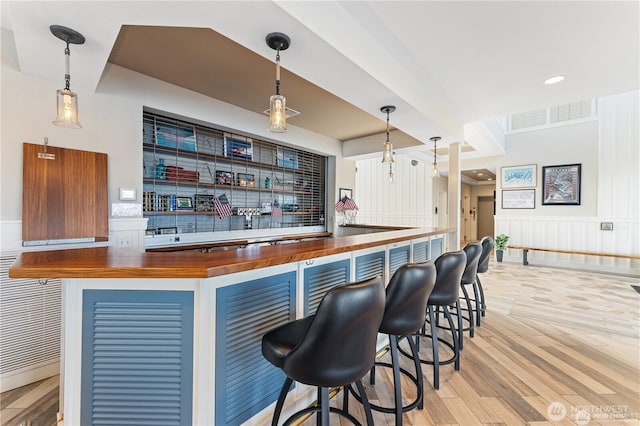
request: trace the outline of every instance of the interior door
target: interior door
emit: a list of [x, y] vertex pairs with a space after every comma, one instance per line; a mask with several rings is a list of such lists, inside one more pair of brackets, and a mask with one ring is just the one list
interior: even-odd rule
[[488, 196], [481, 197], [478, 197], [477, 220], [477, 234], [479, 240], [485, 236], [494, 236], [494, 214], [493, 205], [494, 201], [492, 197]]

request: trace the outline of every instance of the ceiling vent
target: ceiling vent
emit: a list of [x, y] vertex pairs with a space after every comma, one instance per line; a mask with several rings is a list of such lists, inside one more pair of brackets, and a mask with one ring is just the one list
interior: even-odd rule
[[531, 127], [540, 126], [547, 124], [547, 109], [539, 110], [516, 114], [511, 115], [511, 130], [514, 130]]
[[550, 123], [554, 123], [592, 117], [592, 101], [582, 101], [556, 106], [550, 108]]

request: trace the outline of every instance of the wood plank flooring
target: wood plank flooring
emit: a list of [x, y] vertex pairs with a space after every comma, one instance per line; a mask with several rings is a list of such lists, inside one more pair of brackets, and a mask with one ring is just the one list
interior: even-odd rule
[[[601, 274], [492, 262], [488, 272], [481, 275], [488, 303], [487, 314], [473, 339], [466, 334], [460, 372], [455, 372], [452, 366], [442, 366], [440, 372], [440, 390], [432, 388], [433, 377], [431, 367], [423, 366], [425, 381], [425, 408], [404, 414], [404, 424], [412, 426], [443, 425], [640, 425], [640, 295], [630, 286], [640, 284], [638, 279]], [[32, 421], [32, 425], [53, 426], [57, 409], [58, 376], [0, 395], [0, 424], [10, 426]], [[378, 368], [375, 387], [364, 380], [368, 398], [374, 402], [388, 405], [393, 399], [389, 369]], [[375, 412], [375, 425], [393, 425], [393, 416]], [[402, 385], [408, 399], [415, 396], [409, 381]], [[358, 405], [352, 398], [351, 411], [359, 418], [363, 417]], [[341, 391], [331, 402], [336, 406], [342, 406]], [[336, 417], [331, 420], [332, 425], [350, 424]], [[422, 344], [421, 350], [426, 358], [431, 348]], [[315, 425], [315, 418], [310, 418], [303, 425]]]

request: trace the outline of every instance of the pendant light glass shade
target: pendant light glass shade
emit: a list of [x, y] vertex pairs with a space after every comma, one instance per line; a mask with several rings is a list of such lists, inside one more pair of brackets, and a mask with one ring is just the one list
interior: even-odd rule
[[279, 133], [286, 132], [287, 128], [286, 119], [286, 98], [281, 95], [272, 95], [270, 98], [270, 118], [268, 130], [271, 132], [275, 132]]
[[82, 128], [78, 118], [78, 98], [76, 93], [70, 90], [62, 89], [57, 90], [57, 114], [56, 118], [53, 122], [55, 125], [68, 128], [73, 128], [77, 129]]
[[[389, 114], [395, 111], [396, 107], [394, 106], [383, 106], [380, 110], [387, 115], [386, 122], [386, 140], [383, 146], [383, 154], [382, 163], [386, 164], [390, 164], [394, 163], [393, 150], [393, 146], [390, 139]], [[390, 174], [393, 173], [391, 169]]]
[[50, 30], [52, 34], [66, 43], [65, 54], [65, 88], [57, 91], [57, 115], [53, 123], [58, 126], [76, 129], [82, 128], [78, 118], [78, 97], [76, 93], [70, 90], [70, 53], [69, 44], [83, 44], [86, 38], [81, 34], [74, 30], [60, 25], [51, 25]]
[[386, 141], [384, 144], [383, 155], [382, 163], [394, 163], [393, 151], [393, 147], [390, 141]]
[[270, 97], [269, 125], [267, 130], [271, 132], [282, 133], [287, 131], [286, 116], [286, 98], [280, 94], [280, 51], [285, 50], [290, 46], [290, 38], [286, 35], [282, 33], [269, 33], [266, 38], [267, 45], [276, 51], [276, 94]]

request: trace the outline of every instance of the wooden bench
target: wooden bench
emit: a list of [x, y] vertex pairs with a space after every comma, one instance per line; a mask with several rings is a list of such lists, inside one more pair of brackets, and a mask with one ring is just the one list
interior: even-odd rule
[[514, 249], [518, 249], [523, 251], [523, 265], [527, 265], [529, 264], [527, 256], [530, 250], [559, 253], [564, 254], [584, 255], [595, 256], [599, 256], [619, 258], [630, 259], [640, 259], [640, 255], [619, 254], [615, 253], [607, 253], [595, 252], [581, 251], [561, 249], [555, 249], [534, 247], [526, 246], [508, 245], [507, 248]]

